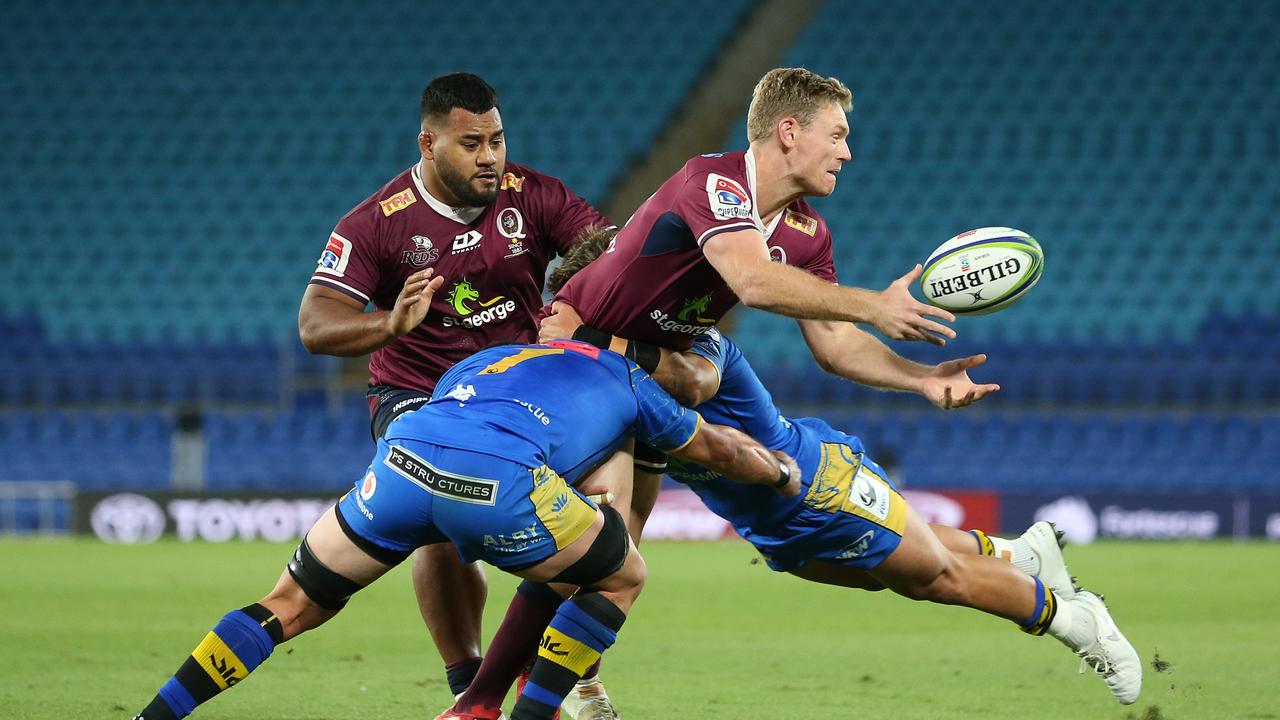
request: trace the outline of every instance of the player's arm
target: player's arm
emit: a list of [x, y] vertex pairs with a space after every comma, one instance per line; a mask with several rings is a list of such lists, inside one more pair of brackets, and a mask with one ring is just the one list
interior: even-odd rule
[[770, 486], [784, 496], [793, 497], [800, 493], [800, 472], [794, 460], [782, 452], [771, 452], [751, 437], [734, 428], [702, 422], [695, 434], [685, 446], [667, 451], [672, 455], [707, 468], [724, 476], [744, 483]]
[[706, 423], [698, 413], [679, 404], [638, 367], [632, 366], [630, 379], [637, 402], [636, 439], [660, 451], [699, 464], [731, 479], [750, 484], [769, 485], [788, 497], [799, 493], [799, 472], [792, 460], [783, 453], [772, 453], [754, 439], [738, 430], [724, 426]]
[[815, 360], [826, 371], [862, 384], [885, 389], [918, 393], [945, 410], [968, 405], [999, 389], [995, 384], [974, 384], [966, 371], [985, 362], [986, 355], [976, 355], [931, 365], [916, 363], [898, 355], [873, 335], [847, 322], [800, 320], [798, 324]]
[[351, 357], [367, 354], [388, 344], [420, 324], [430, 306], [431, 298], [443, 283], [443, 277], [432, 277], [434, 269], [428, 268], [408, 276], [392, 310], [364, 312], [364, 303], [337, 290], [313, 283], [308, 285], [303, 297], [298, 316], [299, 336], [305, 348], [311, 353]]
[[555, 301], [552, 305], [553, 312], [541, 321], [538, 338], [543, 343], [559, 339], [574, 339], [592, 344], [603, 349], [608, 349], [634, 360], [656, 380], [660, 386], [687, 407], [695, 407], [713, 397], [719, 389], [720, 373], [716, 363], [703, 353], [693, 351], [677, 352], [616, 336], [584, 326], [581, 318], [573, 307], [564, 301]]
[[920, 265], [880, 292], [828, 283], [803, 270], [785, 264], [772, 262], [763, 235], [755, 228], [711, 235], [702, 245], [703, 254], [745, 305], [794, 318], [869, 323], [893, 340], [924, 340], [939, 345], [956, 336], [953, 329], [927, 318], [934, 317], [953, 322], [955, 316], [948, 311], [917, 301], [908, 289], [920, 272]]

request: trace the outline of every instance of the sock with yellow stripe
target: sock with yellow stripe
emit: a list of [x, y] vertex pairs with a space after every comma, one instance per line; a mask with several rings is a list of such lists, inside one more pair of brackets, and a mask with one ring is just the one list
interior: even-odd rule
[[1007, 560], [1012, 560], [1014, 556], [1014, 547], [1013, 542], [1000, 537], [989, 535], [980, 530], [975, 529], [966, 531], [976, 539], [980, 555], [992, 556]]
[[1024, 632], [1034, 635], [1043, 635], [1053, 622], [1059, 610], [1059, 601], [1056, 595], [1045, 587], [1040, 578], [1032, 576], [1036, 591], [1036, 604], [1030, 617], [1019, 624]]
[[626, 616], [618, 607], [597, 592], [577, 594], [562, 604], [544, 634], [529, 679], [513, 710], [511, 720], [550, 720], [574, 685], [614, 642]]
[[152, 701], [134, 720], [176, 720], [186, 717], [198, 706], [222, 691], [238, 683], [270, 656], [275, 646], [283, 642], [282, 627], [278, 619], [266, 608], [256, 603], [245, 608], [228, 612], [195, 649], [178, 670], [163, 686]]

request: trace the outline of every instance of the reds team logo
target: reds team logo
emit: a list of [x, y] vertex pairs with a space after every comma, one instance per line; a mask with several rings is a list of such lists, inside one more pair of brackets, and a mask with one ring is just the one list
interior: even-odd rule
[[403, 251], [402, 264], [410, 264], [416, 267], [422, 267], [437, 261], [440, 255], [439, 249], [435, 248], [431, 240], [425, 236], [416, 235], [411, 238], [415, 245], [415, 249]]
[[734, 218], [751, 219], [751, 200], [741, 185], [731, 179], [712, 173], [708, 175], [706, 187], [710, 208], [716, 219], [723, 220]]

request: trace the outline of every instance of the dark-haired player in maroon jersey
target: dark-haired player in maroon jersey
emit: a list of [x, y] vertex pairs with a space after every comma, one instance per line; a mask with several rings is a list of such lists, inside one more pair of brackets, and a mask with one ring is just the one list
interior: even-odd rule
[[[369, 401], [373, 435], [379, 438], [393, 419], [428, 400], [438, 378], [456, 362], [495, 342], [533, 342], [536, 334], [535, 315], [543, 304], [541, 293], [549, 260], [565, 253], [585, 229], [611, 223], [556, 178], [508, 162], [496, 92], [480, 77], [465, 72], [436, 77], [422, 93], [420, 142], [421, 160], [350, 211], [331, 234], [302, 300], [298, 323], [301, 341], [310, 352], [352, 357], [371, 353]], [[424, 547], [414, 554], [413, 577], [422, 615], [443, 658], [453, 694], [466, 689], [480, 663], [480, 629], [487, 582], [478, 564], [463, 565], [451, 544]]]

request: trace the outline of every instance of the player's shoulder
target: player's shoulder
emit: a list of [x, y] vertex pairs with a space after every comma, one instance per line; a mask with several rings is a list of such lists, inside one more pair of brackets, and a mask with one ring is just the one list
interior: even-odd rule
[[825, 220], [817, 210], [803, 198], [794, 201], [785, 209], [782, 221], [784, 226], [812, 237], [822, 238], [831, 236]]
[[349, 211], [342, 219], [343, 221], [358, 220], [369, 222], [375, 222], [382, 218], [389, 218], [402, 210], [423, 201], [414, 181], [411, 167], [392, 179]]
[[557, 177], [525, 165], [506, 162], [500, 185], [500, 191], [511, 194], [516, 197], [524, 197], [529, 193], [552, 189], [561, 189], [566, 187], [565, 183]]
[[745, 159], [745, 150], [719, 153], [708, 153], [696, 156], [687, 161], [681, 172], [682, 177], [687, 180], [698, 180], [713, 174], [732, 180], [745, 186], [747, 173]]

